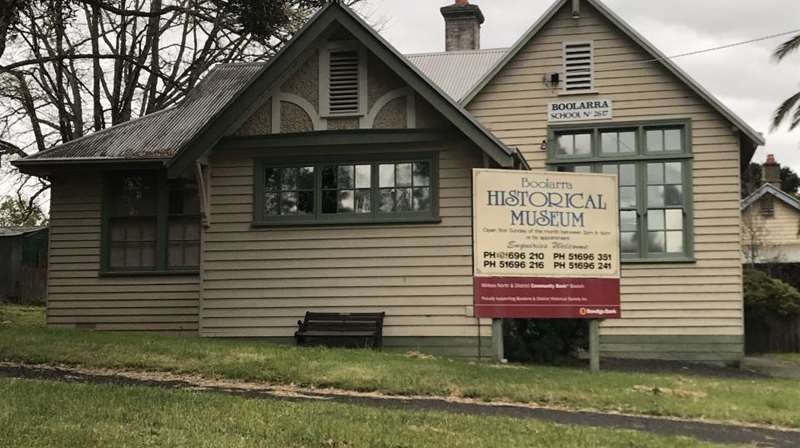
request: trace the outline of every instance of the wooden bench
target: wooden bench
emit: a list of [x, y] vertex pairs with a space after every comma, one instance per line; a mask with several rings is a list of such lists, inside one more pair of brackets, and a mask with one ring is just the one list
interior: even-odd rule
[[382, 332], [385, 313], [329, 313], [307, 312], [303, 321], [298, 321], [298, 330], [295, 335], [298, 345], [321, 345], [362, 348], [366, 347], [377, 348], [382, 347]]

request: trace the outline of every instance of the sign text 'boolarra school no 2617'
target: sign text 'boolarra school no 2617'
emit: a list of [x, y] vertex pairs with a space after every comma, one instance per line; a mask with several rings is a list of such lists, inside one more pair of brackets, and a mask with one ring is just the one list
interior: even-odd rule
[[503, 318], [575, 318], [598, 319], [620, 317], [620, 283], [618, 190], [616, 177], [607, 175], [477, 169], [473, 172], [474, 202], [474, 282], [476, 314], [480, 317]]

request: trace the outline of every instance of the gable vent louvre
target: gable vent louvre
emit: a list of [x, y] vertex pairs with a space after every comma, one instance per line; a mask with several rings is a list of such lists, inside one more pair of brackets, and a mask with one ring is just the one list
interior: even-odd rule
[[359, 55], [359, 51], [330, 51], [329, 78], [329, 112], [331, 115], [344, 114], [355, 114], [359, 113], [360, 106], [359, 89], [360, 91]]
[[593, 90], [593, 45], [590, 41], [585, 43], [565, 43], [563, 49], [564, 73], [564, 92], [580, 92]]

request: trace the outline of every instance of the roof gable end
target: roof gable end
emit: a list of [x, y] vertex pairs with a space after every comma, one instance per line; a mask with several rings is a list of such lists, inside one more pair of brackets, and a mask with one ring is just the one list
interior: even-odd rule
[[[749, 141], [752, 146], [752, 152], [756, 147], [765, 144], [764, 136], [754, 129], [727, 107], [645, 38], [620, 17], [599, 0], [579, 0], [585, 1], [594, 8], [610, 22], [649, 54], [670, 72], [686, 85], [736, 127]], [[558, 0], [537, 20], [506, 54], [462, 100], [462, 104], [468, 105], [498, 74], [554, 17], [561, 9], [568, 5], [572, 0]]]
[[797, 198], [789, 194], [770, 184], [764, 184], [741, 202], [741, 209], [744, 211], [764, 196], [771, 195], [784, 203], [788, 206], [797, 211], [800, 212], [800, 199]]

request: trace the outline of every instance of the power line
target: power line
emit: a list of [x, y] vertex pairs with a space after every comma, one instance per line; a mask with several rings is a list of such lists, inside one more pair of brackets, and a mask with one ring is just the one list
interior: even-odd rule
[[654, 62], [658, 62], [666, 60], [670, 60], [688, 56], [698, 55], [731, 48], [741, 46], [785, 36], [788, 35], [800, 33], [800, 29], [793, 30], [784, 32], [760, 37], [748, 40], [700, 50], [683, 53], [670, 56], [635, 62], [632, 64], [642, 64]]

